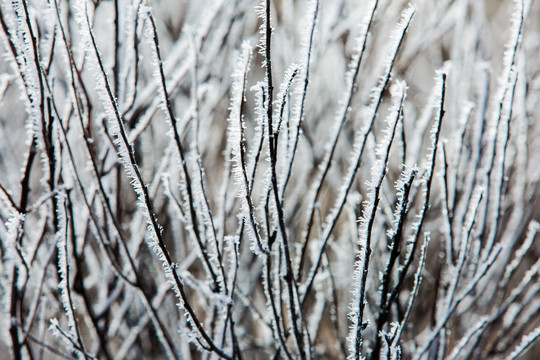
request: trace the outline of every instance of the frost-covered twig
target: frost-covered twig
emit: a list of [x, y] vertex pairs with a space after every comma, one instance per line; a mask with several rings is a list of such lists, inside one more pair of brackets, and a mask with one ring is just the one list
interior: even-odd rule
[[372, 179], [370, 183], [371, 190], [368, 194], [368, 199], [364, 204], [363, 212], [358, 229], [360, 239], [358, 245], [359, 251], [357, 263], [355, 263], [353, 300], [349, 317], [353, 324], [348, 338], [349, 344], [349, 354], [348, 359], [360, 360], [362, 349], [363, 331], [368, 325], [364, 320], [365, 296], [369, 267], [372, 251], [372, 245], [373, 227], [380, 199], [380, 193], [383, 181], [387, 171], [388, 161], [397, 126], [401, 116], [406, 93], [406, 87], [405, 83], [398, 83], [395, 87], [394, 102], [389, 116], [387, 120], [388, 126], [384, 139], [377, 145], [376, 152], [381, 158], [376, 161], [372, 169]]

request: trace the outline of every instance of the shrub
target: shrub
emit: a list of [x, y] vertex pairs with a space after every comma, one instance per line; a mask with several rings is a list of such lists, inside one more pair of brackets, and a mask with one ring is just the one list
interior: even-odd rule
[[454, 359], [535, 358], [540, 352], [540, 290], [537, 234], [539, 230], [538, 111], [540, 79], [537, 63], [540, 52], [540, 7], [530, 1], [420, 1], [414, 6], [401, 1], [261, 1], [255, 12], [251, 1], [106, 1], [15, 0], [2, 2], [0, 9], [4, 55], [0, 61], [1, 267], [3, 354], [18, 359], [52, 358], [293, 359]]

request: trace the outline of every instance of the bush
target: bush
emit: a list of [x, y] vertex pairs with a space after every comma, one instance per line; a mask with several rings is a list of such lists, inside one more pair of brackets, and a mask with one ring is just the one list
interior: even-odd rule
[[0, 4], [4, 55], [0, 61], [1, 271], [3, 354], [14, 359], [58, 358], [287, 359], [460, 359], [537, 358], [540, 331], [539, 230], [539, 127], [540, 75], [537, 64], [540, 53], [540, 6], [529, 1], [420, 1], [414, 6], [401, 1], [262, 1], [254, 12], [252, 1], [74, 1], [14, 0]]

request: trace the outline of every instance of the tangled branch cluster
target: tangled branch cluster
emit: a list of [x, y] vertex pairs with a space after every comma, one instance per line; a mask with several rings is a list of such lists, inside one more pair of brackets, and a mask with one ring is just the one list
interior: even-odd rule
[[94, 0], [5, 0], [0, 5], [2, 55], [0, 62], [0, 295], [0, 354], [15, 359], [233, 359], [535, 359], [540, 353], [539, 167], [540, 40], [540, 4], [530, 1], [421, 0], [412, 6], [405, 1], [371, 0], [262, 0], [256, 8], [252, 1]]

